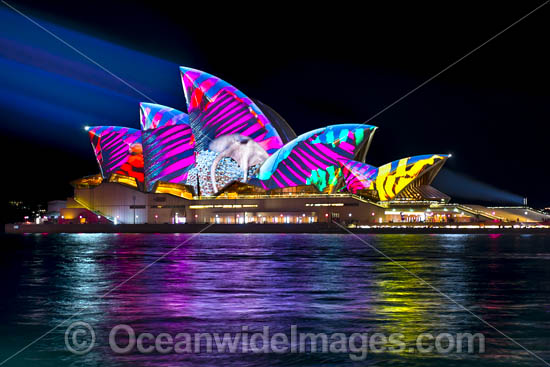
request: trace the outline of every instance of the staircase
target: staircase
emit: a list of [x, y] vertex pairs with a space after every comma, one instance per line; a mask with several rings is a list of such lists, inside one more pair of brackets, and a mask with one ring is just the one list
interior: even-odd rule
[[75, 197], [73, 199], [84, 208], [88, 210], [96, 215], [103, 217], [107, 219], [112, 222], [114, 222], [114, 217], [106, 215], [103, 213], [97, 210], [92, 209], [91, 207], [82, 201]]

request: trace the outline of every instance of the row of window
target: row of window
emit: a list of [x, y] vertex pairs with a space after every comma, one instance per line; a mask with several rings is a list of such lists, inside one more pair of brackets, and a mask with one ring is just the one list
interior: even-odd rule
[[[160, 208], [183, 209], [187, 206], [183, 205], [151, 205], [150, 208]], [[129, 208], [132, 209], [145, 209], [146, 207], [146, 205], [130, 205]]]

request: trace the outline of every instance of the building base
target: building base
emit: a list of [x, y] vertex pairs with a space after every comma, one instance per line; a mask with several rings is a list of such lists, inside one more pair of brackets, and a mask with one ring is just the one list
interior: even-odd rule
[[[118, 225], [110, 224], [5, 224], [5, 233], [17, 234], [38, 233], [42, 234], [61, 233], [200, 233], [225, 233], [229, 234], [248, 233], [295, 234], [304, 233], [343, 234], [350, 233], [338, 225], [333, 223], [315, 223], [311, 224], [174, 224], [122, 224]], [[529, 234], [542, 233], [550, 234], [550, 225], [519, 225], [511, 226], [481, 225], [433, 225], [429, 226], [413, 225], [390, 225], [348, 228], [352, 233], [365, 234], [457, 234], [484, 234], [507, 233]]]

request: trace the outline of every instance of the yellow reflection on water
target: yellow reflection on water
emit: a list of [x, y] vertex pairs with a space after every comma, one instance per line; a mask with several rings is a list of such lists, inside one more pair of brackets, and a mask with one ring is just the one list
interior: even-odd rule
[[[397, 237], [390, 240], [399, 245], [400, 252], [396, 255], [387, 254], [396, 262], [388, 261], [378, 262], [376, 266], [376, 276], [377, 301], [373, 306], [373, 310], [381, 322], [377, 330], [388, 337], [392, 334], [401, 334], [399, 339], [407, 345], [396, 353], [403, 354], [411, 354], [411, 347], [416, 347], [416, 340], [419, 335], [425, 333], [434, 334], [448, 327], [446, 320], [440, 316], [442, 309], [443, 297], [412, 274], [414, 274], [423, 279], [437, 288], [438, 284], [432, 284], [431, 280], [444, 278], [443, 272], [445, 271], [437, 258], [426, 259], [425, 257], [415, 256], [415, 252], [434, 251], [431, 244], [423, 238], [416, 238], [418, 236]], [[407, 254], [407, 259], [402, 259], [403, 254]], [[392, 347], [391, 343], [387, 343], [386, 348]], [[414, 247], [414, 252], [410, 250]]]

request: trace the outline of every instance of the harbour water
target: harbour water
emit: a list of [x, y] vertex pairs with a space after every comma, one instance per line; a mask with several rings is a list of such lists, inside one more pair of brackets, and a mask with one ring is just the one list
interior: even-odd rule
[[[493, 235], [402, 235], [272, 234], [63, 234], [29, 234], [25, 235], [3, 235], [1, 264], [2, 294], [0, 301], [0, 363], [33, 342], [29, 347], [5, 362], [5, 366], [231, 366], [335, 366], [360, 365], [387, 366], [545, 366], [543, 360], [550, 361], [550, 235], [497, 234]], [[291, 335], [291, 328], [304, 333], [342, 334], [347, 337], [355, 333], [384, 336], [398, 335], [404, 347], [400, 350], [369, 351], [364, 359], [351, 358], [361, 353], [321, 351], [229, 351], [141, 352], [135, 348], [125, 353], [117, 353], [109, 344], [109, 336], [115, 325], [129, 325], [136, 334], [149, 333], [154, 337], [162, 333], [175, 337], [178, 333], [237, 334], [263, 332]], [[417, 350], [417, 338], [422, 334], [455, 336], [460, 333], [481, 334], [484, 340], [484, 351], [458, 352], [453, 347], [448, 352]], [[89, 352], [81, 355], [69, 352], [66, 341], [90, 342], [84, 334], [66, 336], [67, 327], [75, 322], [87, 323], [94, 330], [95, 341]], [[124, 337], [117, 340], [121, 345], [128, 342]]]

